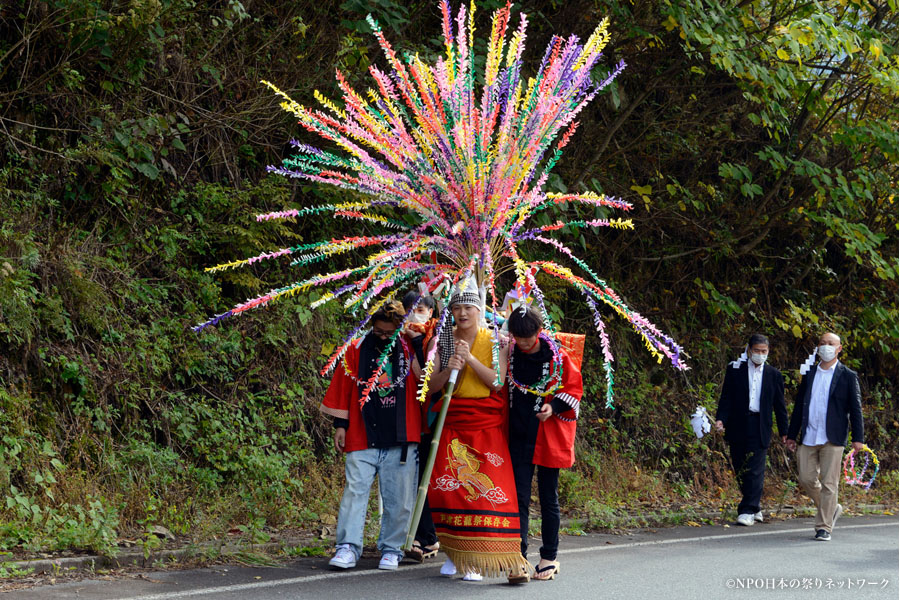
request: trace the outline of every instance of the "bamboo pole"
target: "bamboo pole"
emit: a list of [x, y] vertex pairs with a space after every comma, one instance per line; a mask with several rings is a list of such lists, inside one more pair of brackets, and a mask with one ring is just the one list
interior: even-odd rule
[[445, 420], [451, 400], [452, 393], [459, 373], [459, 369], [452, 369], [450, 375], [443, 398], [441, 409], [436, 420], [429, 453], [418, 489], [418, 493], [410, 527], [403, 550], [411, 550], [424, 507], [431, 474], [433, 470], [440, 439]]

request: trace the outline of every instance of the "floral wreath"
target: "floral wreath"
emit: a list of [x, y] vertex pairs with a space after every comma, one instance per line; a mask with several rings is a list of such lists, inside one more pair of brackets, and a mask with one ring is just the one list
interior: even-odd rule
[[[857, 468], [856, 461], [857, 450], [852, 448], [845, 458], [843, 466], [845, 482], [851, 485], [858, 485], [863, 486], [866, 490], [870, 489], [876, 477], [879, 470], [879, 461], [876, 454], [868, 446], [863, 445], [860, 451], [865, 454], [865, 459], [859, 468]], [[874, 464], [874, 471], [867, 482], [862, 479], [868, 469], [870, 462]]]
[[[530, 393], [542, 397], [549, 396], [562, 386], [562, 357], [559, 344], [553, 338], [542, 330], [538, 337], [549, 345], [554, 355], [549, 365], [545, 362], [541, 379], [532, 386], [525, 385], [516, 380], [513, 374], [515, 339], [511, 334], [509, 339], [508, 378], [515, 388], [525, 393]], [[548, 385], [554, 381], [554, 385]]]
[[[357, 385], [366, 385], [368, 389], [376, 389], [381, 397], [385, 395], [406, 380], [411, 368], [411, 363], [407, 358], [408, 347], [405, 340], [400, 336], [400, 343], [403, 350], [399, 358], [399, 372], [403, 374], [391, 379], [390, 384], [379, 384], [377, 379], [383, 371], [398, 338], [402, 332], [402, 327], [398, 327], [389, 340], [387, 347], [379, 357], [373, 375], [366, 381], [362, 381], [354, 374], [347, 362], [347, 355], [345, 354], [340, 358], [346, 375]], [[371, 329], [358, 339], [362, 340], [371, 333]]]

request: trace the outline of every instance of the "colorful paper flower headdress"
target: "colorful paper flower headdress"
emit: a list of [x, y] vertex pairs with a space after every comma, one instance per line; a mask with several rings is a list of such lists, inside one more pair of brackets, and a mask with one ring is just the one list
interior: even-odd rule
[[[522, 55], [528, 20], [524, 13], [510, 36], [511, 4], [494, 12], [483, 69], [477, 73], [474, 49], [474, 7], [461, 6], [454, 20], [447, 0], [440, 1], [445, 55], [430, 64], [416, 53], [399, 58], [372, 17], [367, 18], [385, 54], [389, 70], [369, 66], [373, 86], [361, 93], [352, 88], [339, 70], [336, 75], [343, 97], [340, 105], [315, 92], [320, 109], [301, 106], [271, 83], [263, 82], [283, 98], [282, 107], [296, 116], [301, 126], [328, 141], [332, 149], [320, 149], [295, 140], [296, 154], [269, 170], [287, 176], [346, 189], [347, 200], [334, 204], [290, 209], [257, 216], [258, 220], [329, 216], [353, 219], [385, 232], [351, 236], [281, 249], [206, 269], [213, 272], [289, 255], [296, 267], [323, 262], [339, 254], [373, 247], [368, 260], [356, 267], [305, 278], [248, 301], [197, 326], [197, 330], [276, 299], [317, 288], [326, 290], [314, 306], [341, 299], [348, 312], [364, 314], [322, 370], [331, 370], [354, 338], [362, 334], [371, 314], [386, 300], [420, 283], [441, 282], [441, 296], [447, 299], [462, 278], [472, 276], [485, 291], [492, 312], [497, 315], [497, 279], [509, 273], [518, 289], [528, 289], [545, 316], [545, 330], [554, 331], [535, 273], [566, 281], [583, 295], [601, 338], [607, 382], [607, 403], [612, 399], [612, 353], [598, 305], [604, 305], [628, 321], [653, 356], [684, 370], [680, 346], [630, 307], [570, 247], [555, 238], [557, 231], [594, 227], [633, 228], [631, 220], [604, 216], [611, 210], [631, 210], [629, 202], [592, 193], [545, 193], [547, 178], [577, 128], [576, 115], [625, 67], [623, 62], [607, 67], [601, 63], [601, 52], [609, 38], [605, 19], [583, 44], [577, 36], [553, 37], [533, 78], [522, 76]], [[577, 206], [594, 210], [595, 218], [560, 220], [548, 225], [534, 225], [531, 218], [548, 210]], [[529, 260], [522, 251], [522, 244], [544, 246], [541, 256], [556, 254], [557, 260]], [[432, 351], [424, 370], [430, 374], [435, 357]], [[592, 79], [592, 72], [603, 72], [599, 82]]]

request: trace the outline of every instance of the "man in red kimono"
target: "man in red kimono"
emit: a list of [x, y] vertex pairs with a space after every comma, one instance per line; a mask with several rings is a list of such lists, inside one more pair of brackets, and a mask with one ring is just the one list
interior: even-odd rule
[[541, 560], [536, 567], [534, 579], [552, 580], [560, 570], [557, 558], [560, 518], [558, 495], [559, 469], [571, 467], [574, 462], [574, 438], [582, 391], [581, 372], [561, 344], [541, 331], [542, 319], [533, 307], [521, 307], [514, 310], [508, 319], [508, 330], [512, 339], [509, 354], [508, 382], [510, 403], [509, 424], [509, 442], [511, 461], [515, 475], [522, 542], [520, 547], [524, 557], [527, 552], [528, 518], [532, 481], [536, 466], [541, 510], [542, 534]]
[[[355, 567], [362, 551], [364, 525], [371, 486], [377, 474], [384, 509], [378, 543], [381, 558], [378, 569], [397, 570], [415, 501], [421, 414], [416, 398], [417, 382], [412, 365], [414, 358], [403, 336], [395, 334], [404, 317], [404, 311], [400, 302], [392, 301], [387, 303], [372, 316], [372, 328], [363, 338], [351, 344], [342, 362], [338, 365], [320, 410], [334, 417], [336, 449], [345, 453], [345, 488], [338, 515], [336, 553], [329, 563], [332, 567], [343, 569]], [[364, 404], [360, 403], [361, 393], [385, 356], [383, 371]]]

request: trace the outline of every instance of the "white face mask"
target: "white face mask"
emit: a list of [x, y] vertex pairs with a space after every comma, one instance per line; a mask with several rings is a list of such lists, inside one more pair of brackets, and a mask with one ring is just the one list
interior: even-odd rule
[[834, 346], [826, 345], [819, 345], [817, 351], [819, 356], [822, 361], [827, 362], [831, 361], [836, 355], [836, 349]]
[[750, 359], [753, 363], [757, 365], [757, 366], [762, 365], [766, 362], [768, 355], [759, 353], [750, 353]]
[[428, 316], [424, 314], [420, 314], [413, 312], [409, 317], [409, 323], [426, 323], [428, 320]]

